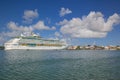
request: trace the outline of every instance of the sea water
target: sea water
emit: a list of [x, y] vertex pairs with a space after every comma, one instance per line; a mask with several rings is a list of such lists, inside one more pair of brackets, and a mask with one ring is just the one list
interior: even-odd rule
[[120, 51], [116, 51], [98, 50], [45, 50], [10, 50], [8, 51], [0, 50], [0, 80], [120, 80]]

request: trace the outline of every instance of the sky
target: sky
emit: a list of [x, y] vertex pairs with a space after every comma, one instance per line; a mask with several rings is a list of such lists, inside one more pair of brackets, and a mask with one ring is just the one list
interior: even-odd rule
[[64, 39], [71, 45], [90, 45], [94, 44], [99, 45], [120, 45], [120, 36], [119, 38], [120, 30], [120, 0], [0, 0], [0, 45], [2, 45], [8, 40], [13, 37], [18, 36], [22, 33], [27, 32], [33, 32], [45, 38], [53, 38]]

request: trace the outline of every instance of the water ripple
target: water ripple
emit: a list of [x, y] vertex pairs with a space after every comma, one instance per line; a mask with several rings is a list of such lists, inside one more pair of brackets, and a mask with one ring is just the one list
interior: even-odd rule
[[13, 51], [0, 51], [0, 80], [120, 80], [120, 63], [119, 65], [120, 59], [120, 52], [118, 51], [88, 51], [84, 51], [61, 50], [42, 51], [33, 51], [35, 50], [25, 51], [26, 50], [20, 51], [15, 50]]

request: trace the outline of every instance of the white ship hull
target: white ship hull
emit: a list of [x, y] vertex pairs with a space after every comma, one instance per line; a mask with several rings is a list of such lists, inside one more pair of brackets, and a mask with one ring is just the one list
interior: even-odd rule
[[49, 46], [51, 47], [47, 46], [43, 46], [35, 47], [23, 46], [5, 46], [5, 50], [55, 50], [64, 49], [68, 46], [57, 47]]

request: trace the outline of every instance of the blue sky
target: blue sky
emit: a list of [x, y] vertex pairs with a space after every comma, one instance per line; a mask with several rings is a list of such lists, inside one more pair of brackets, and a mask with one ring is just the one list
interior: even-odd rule
[[18, 0], [20, 1], [12, 0], [0, 0], [0, 43], [1, 45], [11, 37], [17, 36], [22, 32], [28, 31], [32, 31], [36, 33], [38, 33], [42, 36], [46, 38], [64, 38], [68, 40], [72, 45], [84, 45], [93, 44], [94, 42], [98, 45], [120, 45], [120, 39], [119, 35], [120, 33], [120, 0]]

